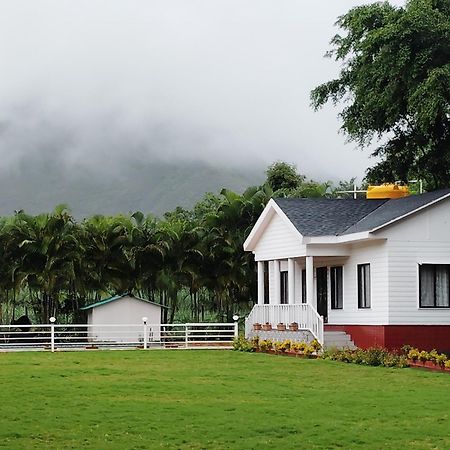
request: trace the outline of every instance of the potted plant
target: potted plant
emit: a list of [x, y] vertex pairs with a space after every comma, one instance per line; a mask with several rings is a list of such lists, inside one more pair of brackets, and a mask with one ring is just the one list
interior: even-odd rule
[[266, 322], [266, 323], [262, 325], [262, 330], [265, 331], [271, 331], [272, 329], [272, 325], [268, 322]]
[[286, 325], [283, 323], [278, 323], [277, 326], [277, 331], [286, 331]]
[[289, 324], [289, 331], [297, 331], [299, 330], [299, 326], [297, 322], [291, 322], [293, 323]]
[[262, 329], [262, 325], [259, 323], [254, 323], [253, 326], [253, 330], [256, 331], [260, 331]]

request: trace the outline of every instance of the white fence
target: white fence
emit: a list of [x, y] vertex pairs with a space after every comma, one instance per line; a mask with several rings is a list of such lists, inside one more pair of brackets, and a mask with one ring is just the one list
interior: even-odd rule
[[74, 324], [68, 325], [64, 324], [14, 325], [0, 325], [0, 350], [33, 350], [82, 349], [141, 348], [145, 349], [158, 348], [231, 348], [233, 339], [238, 336], [238, 322], [233, 323], [222, 323], [144, 324]]
[[245, 324], [245, 333], [247, 337], [255, 323], [264, 324], [268, 323], [275, 327], [278, 323], [282, 323], [287, 326], [294, 322], [298, 324], [299, 330], [305, 330], [310, 331], [317, 340], [323, 345], [324, 339], [324, 328], [323, 319], [311, 305], [307, 303], [303, 304], [255, 305], [246, 319]]

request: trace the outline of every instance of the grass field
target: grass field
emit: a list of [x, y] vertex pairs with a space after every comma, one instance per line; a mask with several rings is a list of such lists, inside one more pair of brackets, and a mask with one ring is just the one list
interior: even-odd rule
[[392, 369], [359, 366], [329, 361], [304, 360], [263, 354], [238, 353], [229, 351], [106, 351], [102, 352], [46, 353], [0, 353], [0, 449], [76, 449], [233, 448], [375, 448], [450, 448], [450, 375], [409, 369]]

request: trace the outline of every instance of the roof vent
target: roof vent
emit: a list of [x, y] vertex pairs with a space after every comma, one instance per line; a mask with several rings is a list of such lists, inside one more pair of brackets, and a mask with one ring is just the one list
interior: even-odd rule
[[389, 183], [378, 186], [368, 186], [366, 197], [368, 199], [393, 199], [406, 197], [410, 194], [408, 186], [404, 186], [395, 184], [387, 184]]

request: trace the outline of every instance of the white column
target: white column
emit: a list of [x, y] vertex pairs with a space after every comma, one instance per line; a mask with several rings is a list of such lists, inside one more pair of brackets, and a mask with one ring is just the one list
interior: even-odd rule
[[280, 283], [280, 264], [279, 260], [274, 260], [273, 262], [273, 266], [274, 288], [273, 292], [274, 294], [272, 303], [277, 305], [280, 304], [280, 296], [281, 292]]
[[295, 302], [295, 262], [293, 258], [289, 258], [288, 261], [288, 303], [290, 304], [294, 304]]
[[258, 269], [257, 273], [258, 285], [258, 292], [257, 290], [258, 297], [258, 304], [263, 306], [264, 302], [264, 293], [265, 295], [264, 288], [264, 261], [258, 261]]
[[314, 275], [313, 260], [313, 256], [306, 256], [306, 295], [307, 303], [312, 305], [317, 310], [317, 302], [314, 296]]

